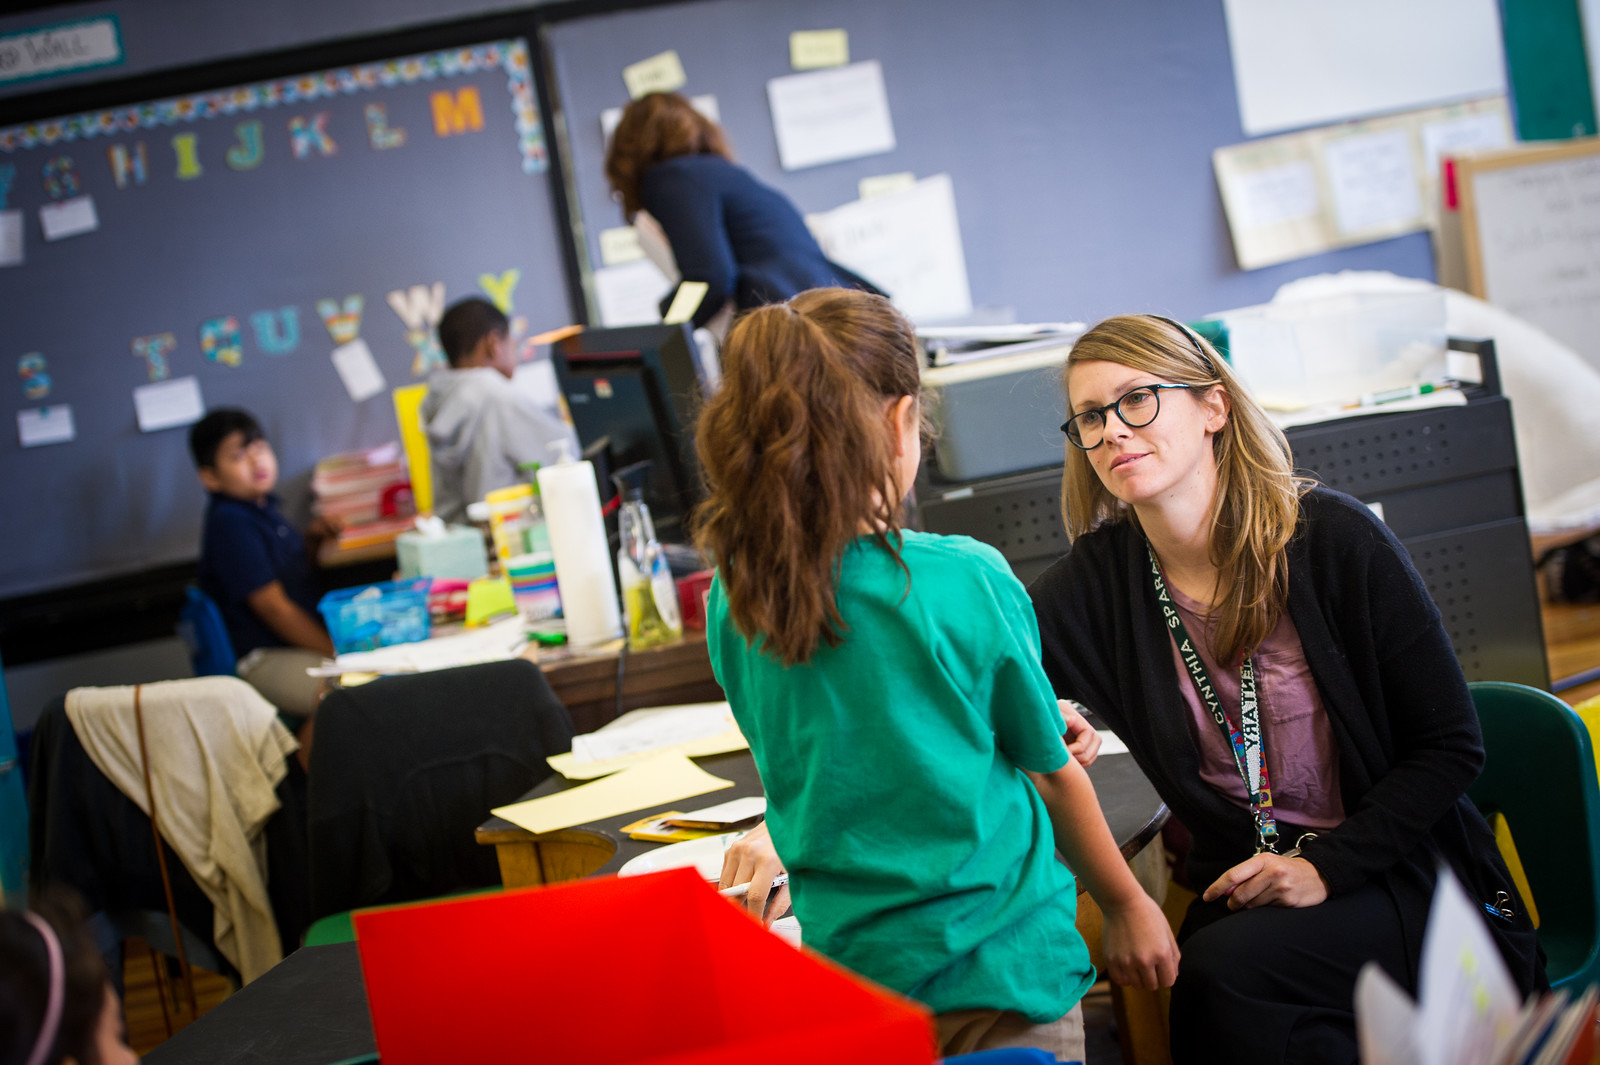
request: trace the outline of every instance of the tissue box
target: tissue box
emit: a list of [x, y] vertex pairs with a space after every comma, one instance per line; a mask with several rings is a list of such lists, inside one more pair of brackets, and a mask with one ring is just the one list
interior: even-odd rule
[[485, 542], [480, 532], [474, 528], [461, 526], [448, 526], [443, 536], [428, 536], [416, 531], [403, 532], [396, 540], [397, 559], [401, 578], [411, 578], [423, 576], [469, 580], [487, 575], [488, 569]]

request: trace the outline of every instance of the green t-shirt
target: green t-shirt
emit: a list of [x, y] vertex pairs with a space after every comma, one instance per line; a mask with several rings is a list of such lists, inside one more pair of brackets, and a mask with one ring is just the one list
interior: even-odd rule
[[968, 538], [906, 532], [901, 553], [911, 578], [870, 537], [855, 540], [841, 559], [838, 605], [848, 629], [839, 647], [821, 646], [809, 662], [787, 669], [744, 639], [732, 621], [720, 583], [711, 588], [707, 632], [711, 662], [755, 757], [768, 799], [767, 824], [790, 874], [794, 908], [808, 946], [874, 981], [926, 1003], [935, 1013], [976, 1007], [1017, 1010], [1039, 1024], [1059, 1018], [1077, 1002], [1094, 979], [1086, 947], [1075, 927], [1075, 881], [1056, 859], [1049, 813], [1022, 769], [1048, 773], [1067, 763], [1060, 714], [1040, 661], [1038, 627], [1026, 593], [997, 551]]

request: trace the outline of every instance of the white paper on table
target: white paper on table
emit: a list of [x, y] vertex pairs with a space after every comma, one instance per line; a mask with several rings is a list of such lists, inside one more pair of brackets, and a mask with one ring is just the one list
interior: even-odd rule
[[841, 67], [779, 77], [768, 81], [768, 94], [782, 167], [791, 170], [891, 151], [896, 144], [881, 67], [876, 59]]
[[1341, 234], [1347, 235], [1382, 230], [1400, 230], [1418, 225], [1421, 220], [1421, 200], [1407, 131], [1398, 128], [1369, 133], [1355, 134], [1330, 141], [1325, 148], [1325, 159], [1337, 225]]
[[685, 85], [686, 77], [680, 58], [675, 50], [668, 50], [626, 66], [621, 73], [631, 99], [635, 99], [652, 92], [673, 92]]
[[594, 290], [601, 323], [605, 328], [656, 323], [661, 321], [660, 302], [674, 286], [655, 264], [646, 259], [622, 265], [605, 267], [593, 271]]
[[387, 383], [365, 340], [358, 338], [338, 347], [331, 354], [331, 359], [351, 399], [356, 402], [360, 402], [386, 391]]
[[888, 293], [901, 311], [918, 324], [961, 317], [971, 313], [972, 303], [951, 178], [945, 173], [920, 180], [908, 189], [848, 203], [831, 211], [807, 216], [806, 221], [827, 256], [854, 271]]
[[139, 429], [144, 433], [192, 424], [204, 416], [205, 409], [197, 377], [188, 376], [145, 385], [134, 389], [133, 396]]
[[1438, 180], [1441, 157], [1477, 150], [1489, 150], [1507, 147], [1512, 142], [1507, 114], [1499, 112], [1477, 112], [1421, 125], [1420, 133], [1424, 155], [1424, 173], [1428, 179]]
[[735, 726], [728, 703], [718, 702], [636, 710], [621, 716], [595, 732], [574, 737], [572, 751], [576, 763], [599, 761], [640, 753], [720, 734]]
[[1096, 729], [1101, 739], [1101, 745], [1098, 752], [1099, 756], [1126, 754], [1130, 753], [1127, 745], [1114, 733], [1108, 730]]
[[25, 448], [68, 442], [75, 440], [75, 428], [71, 406], [63, 404], [58, 404], [37, 408], [17, 411], [17, 422], [20, 445]]
[[560, 392], [553, 364], [548, 358], [540, 358], [518, 364], [513, 373], [512, 386], [541, 408], [552, 410], [558, 409]]
[[599, 235], [600, 259], [605, 266], [619, 265], [645, 258], [645, 253], [641, 245], [638, 231], [632, 226], [622, 226], [602, 230]]
[[[720, 112], [716, 96], [712, 94], [700, 94], [689, 98], [689, 102], [694, 109], [713, 122], [720, 124]], [[608, 144], [622, 116], [623, 107], [605, 108], [601, 113], [602, 141]]]
[[1233, 177], [1230, 203], [1238, 217], [1236, 224], [1249, 228], [1255, 228], [1315, 217], [1320, 209], [1316, 170], [1310, 162], [1299, 161], [1243, 172]]
[[9, 210], [0, 210], [0, 266], [21, 266], [25, 260], [25, 227], [23, 211], [14, 209]]
[[98, 226], [98, 219], [92, 196], [85, 195], [42, 206], [38, 212], [45, 241], [52, 241], [96, 230]]
[[704, 822], [716, 824], [733, 825], [765, 814], [768, 802], [764, 796], [747, 796], [699, 809], [671, 815], [674, 822]]
[[1226, 20], [1243, 129], [1248, 137], [1506, 91], [1499, 10], [1496, 0], [1342, 0], [1338, 3], [1285, 2], [1281, 0], [1225, 0]]
[[310, 675], [327, 676], [348, 673], [415, 673], [513, 659], [526, 642], [525, 627], [521, 617], [512, 617], [484, 627], [420, 641], [339, 655], [333, 665], [307, 669]]

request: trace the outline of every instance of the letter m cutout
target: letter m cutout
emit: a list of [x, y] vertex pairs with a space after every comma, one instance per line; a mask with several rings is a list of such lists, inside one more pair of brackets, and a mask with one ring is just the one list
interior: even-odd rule
[[430, 99], [435, 132], [438, 137], [445, 137], [483, 129], [483, 116], [480, 96], [476, 86], [465, 86], [453, 94], [447, 90], [432, 93]]

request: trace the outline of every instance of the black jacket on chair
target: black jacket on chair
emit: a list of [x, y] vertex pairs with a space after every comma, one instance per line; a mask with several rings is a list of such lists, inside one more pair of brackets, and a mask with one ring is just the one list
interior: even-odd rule
[[[91, 912], [115, 913], [142, 910], [163, 913], [167, 910], [149, 817], [99, 770], [81, 743], [65, 711], [65, 698], [57, 698], [48, 705], [34, 730], [30, 750], [28, 792], [30, 815], [30, 882], [35, 889], [51, 883], [65, 884], [83, 895]], [[306, 777], [297, 760], [289, 758], [287, 774], [275, 790], [282, 806], [264, 826], [268, 867], [267, 886], [285, 955], [296, 949], [309, 922], [305, 814]], [[214, 908], [170, 847], [166, 858], [179, 922], [200, 940], [211, 941]]]
[[386, 679], [328, 694], [317, 711], [310, 757], [309, 820], [312, 918], [363, 906], [413, 900], [501, 883], [494, 849], [476, 843], [473, 832], [493, 808], [513, 801], [551, 774], [545, 757], [571, 750], [572, 722], [535, 663], [514, 660]]

